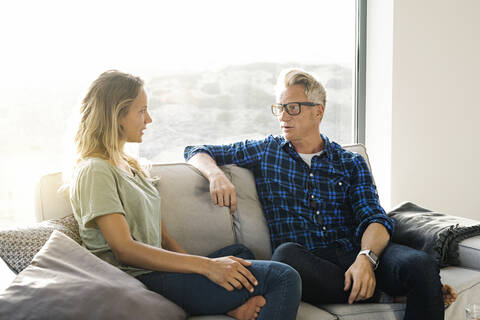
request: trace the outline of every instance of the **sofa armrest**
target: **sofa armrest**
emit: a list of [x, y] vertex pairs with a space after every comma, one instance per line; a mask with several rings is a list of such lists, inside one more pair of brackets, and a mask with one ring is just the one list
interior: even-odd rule
[[459, 260], [460, 262], [459, 266], [474, 269], [480, 271], [480, 236], [476, 236], [464, 240], [459, 243]]

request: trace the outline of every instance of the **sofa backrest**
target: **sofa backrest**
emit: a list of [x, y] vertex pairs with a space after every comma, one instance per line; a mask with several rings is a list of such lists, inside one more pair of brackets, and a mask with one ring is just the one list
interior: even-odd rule
[[[271, 250], [268, 230], [261, 206], [257, 196], [256, 189], [252, 173], [248, 170], [231, 165], [223, 166], [222, 169], [237, 188], [237, 209], [232, 217], [228, 209], [212, 205], [210, 198], [208, 181], [193, 166], [183, 163], [177, 164], [154, 164], [151, 171], [152, 176], [160, 176], [158, 186], [163, 202], [162, 218], [169, 233], [183, 245], [188, 252], [195, 254], [205, 255], [214, 250], [233, 243], [243, 243], [252, 250], [257, 259], [269, 259], [271, 255]], [[36, 196], [36, 217], [38, 221], [63, 217], [72, 214], [72, 210], [68, 200], [63, 194], [56, 192], [62, 183], [61, 173], [54, 173], [42, 177], [37, 185]], [[368, 157], [364, 146], [360, 144], [344, 146], [345, 149], [361, 154], [368, 161]]]

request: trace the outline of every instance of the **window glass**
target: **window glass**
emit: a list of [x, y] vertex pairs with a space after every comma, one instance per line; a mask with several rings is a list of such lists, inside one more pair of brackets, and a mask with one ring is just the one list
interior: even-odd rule
[[74, 114], [78, 112], [80, 101], [88, 86], [102, 71], [116, 69], [138, 75], [146, 81], [149, 98], [149, 107], [153, 122], [145, 132], [143, 144], [134, 147], [140, 156], [155, 162], [183, 162], [183, 150], [186, 145], [206, 143], [217, 144], [249, 139], [259, 139], [271, 134], [281, 134], [278, 123], [269, 108], [275, 102], [274, 85], [280, 70], [289, 67], [299, 67], [317, 74], [327, 90], [327, 104], [321, 131], [340, 144], [353, 143], [353, 71], [355, 51], [355, 0], [239, 1], [206, 0], [202, 1], [90, 1], [72, 2], [46, 1], [12, 1], [1, 6], [0, 21], [2, 35], [0, 121], [0, 133], [3, 138], [0, 147], [0, 229], [34, 220], [34, 187], [41, 175], [61, 171], [68, 162], [73, 143]]

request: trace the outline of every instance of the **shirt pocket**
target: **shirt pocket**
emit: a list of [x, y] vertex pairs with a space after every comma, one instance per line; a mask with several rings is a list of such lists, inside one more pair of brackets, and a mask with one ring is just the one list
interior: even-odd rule
[[348, 196], [350, 188], [350, 184], [346, 176], [337, 176], [329, 178], [328, 185], [328, 196], [326, 200], [326, 205], [329, 206], [329, 205], [335, 208], [341, 207], [345, 206], [348, 202]]

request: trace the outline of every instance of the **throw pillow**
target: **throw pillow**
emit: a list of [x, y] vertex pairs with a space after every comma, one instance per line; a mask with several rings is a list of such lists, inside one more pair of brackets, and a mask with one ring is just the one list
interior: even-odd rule
[[100, 259], [62, 233], [54, 230], [52, 235], [27, 268], [21, 272], [7, 289], [0, 293], [0, 319], [115, 319], [135, 319], [140, 318], [145, 320], [154, 319], [186, 319], [186, 314], [182, 309], [162, 296], [147, 289], [140, 281]]
[[0, 231], [0, 256], [15, 273], [19, 273], [30, 264], [35, 254], [39, 251], [49, 238], [53, 231], [57, 230], [62, 232], [78, 243], [82, 242], [79, 234], [78, 225], [72, 214], [64, 218], [48, 220], [26, 227], [16, 229]]

